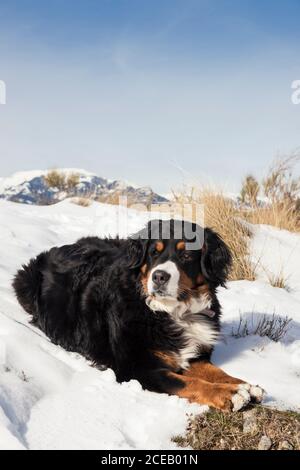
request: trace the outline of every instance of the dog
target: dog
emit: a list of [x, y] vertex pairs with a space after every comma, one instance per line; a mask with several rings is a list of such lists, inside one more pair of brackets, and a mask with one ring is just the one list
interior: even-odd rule
[[144, 229], [128, 239], [88, 237], [80, 239], [74, 244], [56, 247], [40, 254], [16, 273], [13, 285], [19, 303], [32, 317], [31, 322], [45, 333], [55, 343], [69, 351], [78, 352], [100, 369], [112, 368], [118, 382], [136, 379], [144, 389], [161, 393], [174, 394], [200, 404], [205, 404], [225, 411], [242, 409], [250, 402], [260, 402], [263, 397], [263, 390], [242, 380], [232, 377], [211, 363], [211, 354], [220, 333], [221, 308], [216, 293], [217, 287], [225, 285], [231, 263], [231, 255], [229, 249], [219, 235], [209, 228], [203, 229], [194, 223], [172, 219], [151, 221]]

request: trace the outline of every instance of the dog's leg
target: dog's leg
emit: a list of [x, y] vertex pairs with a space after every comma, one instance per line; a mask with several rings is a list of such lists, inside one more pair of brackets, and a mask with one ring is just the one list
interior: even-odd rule
[[264, 393], [263, 389], [261, 387], [248, 384], [245, 381], [231, 376], [218, 367], [207, 361], [199, 361], [191, 363], [190, 368], [184, 372], [184, 376], [197, 378], [213, 384], [234, 384], [241, 385], [241, 387], [248, 391], [250, 396], [251, 401], [259, 403], [262, 401]]
[[182, 398], [186, 398], [191, 402], [207, 405], [224, 411], [238, 411], [247, 406], [251, 399], [249, 392], [245, 387], [247, 384], [211, 383], [200, 378], [170, 373], [171, 376], [181, 382], [182, 388], [176, 390], [173, 393]]
[[207, 361], [198, 361], [196, 362], [192, 362], [188, 370], [184, 371], [184, 375], [189, 376], [197, 377], [211, 383], [225, 383], [238, 384], [245, 383], [245, 381], [231, 376], [218, 367]]

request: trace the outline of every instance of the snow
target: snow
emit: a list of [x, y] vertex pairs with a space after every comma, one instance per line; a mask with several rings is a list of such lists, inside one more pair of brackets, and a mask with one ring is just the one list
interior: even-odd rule
[[[72, 242], [84, 235], [127, 235], [140, 229], [149, 220], [149, 214], [97, 203], [85, 208], [74, 204], [67, 200], [52, 206], [31, 206], [0, 200], [0, 449], [165, 449], [175, 447], [170, 438], [184, 431], [188, 414], [202, 411], [207, 408], [191, 404], [177, 397], [143, 391], [136, 380], [118, 385], [112, 370], [100, 371], [93, 368], [81, 355], [67, 352], [51, 343], [41, 331], [30, 325], [28, 316], [17, 303], [11, 288], [11, 280], [16, 270], [31, 257], [52, 246]], [[298, 408], [300, 392], [300, 236], [261, 225], [256, 228], [252, 243], [253, 260], [260, 258], [259, 280], [230, 282], [227, 289], [219, 289], [219, 297], [223, 307], [223, 338], [217, 345], [213, 360], [228, 372], [254, 384], [258, 383], [268, 391], [264, 404], [284, 408]], [[255, 325], [262, 314], [273, 315], [273, 313], [294, 318], [286, 337], [276, 343], [265, 337], [251, 336], [236, 338], [231, 335], [232, 329], [236, 329], [241, 315]], [[273, 287], [267, 282], [266, 271], [276, 274], [283, 267], [288, 275], [289, 291]], [[119, 226], [119, 219], [127, 222], [127, 227]]]
[[255, 235], [252, 240], [252, 250], [254, 263], [258, 264], [258, 270], [261, 278], [266, 280], [271, 273], [277, 276], [283, 274], [291, 294], [300, 300], [300, 271], [299, 264], [300, 238], [299, 234], [289, 232], [265, 225], [261, 225], [257, 228], [254, 228]]

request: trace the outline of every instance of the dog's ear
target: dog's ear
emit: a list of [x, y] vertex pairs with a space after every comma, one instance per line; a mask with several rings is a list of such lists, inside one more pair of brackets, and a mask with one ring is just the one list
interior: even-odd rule
[[232, 260], [231, 252], [226, 244], [218, 234], [209, 228], [205, 228], [204, 235], [204, 242], [201, 255], [201, 269], [204, 276], [216, 285], [224, 285], [228, 275]]
[[131, 269], [141, 267], [145, 259], [147, 251], [148, 245], [148, 240], [140, 238], [130, 238], [127, 242], [127, 246], [126, 252], [127, 250], [128, 267]]

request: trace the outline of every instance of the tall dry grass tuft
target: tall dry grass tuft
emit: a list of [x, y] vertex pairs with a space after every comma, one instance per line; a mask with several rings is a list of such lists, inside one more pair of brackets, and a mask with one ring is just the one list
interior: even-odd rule
[[67, 174], [59, 170], [53, 169], [48, 172], [44, 177], [44, 181], [49, 188], [56, 188], [61, 191], [74, 192], [77, 186], [80, 181], [80, 175], [76, 173]]
[[79, 184], [80, 180], [80, 175], [76, 173], [70, 173], [66, 178], [66, 186], [69, 191], [75, 190], [76, 186]]
[[54, 169], [55, 170], [51, 170], [44, 176], [44, 180], [46, 184], [49, 188], [56, 188], [60, 190], [64, 190], [65, 189], [66, 181], [66, 176], [64, 173]]
[[241, 201], [252, 206], [257, 206], [257, 200], [260, 189], [260, 187], [259, 183], [254, 176], [251, 175], [247, 175], [242, 184], [241, 195]]
[[194, 188], [191, 190], [185, 190], [177, 192], [173, 192], [176, 204], [203, 204], [204, 212], [204, 225], [213, 229], [220, 235], [231, 250], [233, 261], [230, 273], [229, 280], [238, 280], [242, 279], [251, 280], [255, 280], [255, 268], [250, 259], [248, 248], [248, 243], [250, 235], [249, 229], [239, 218], [240, 214], [232, 201], [225, 197], [221, 194], [209, 189], [198, 191]]
[[289, 155], [277, 158], [271, 166], [266, 176], [262, 182], [262, 187], [267, 201], [264, 206], [259, 206], [252, 204], [251, 210], [244, 213], [245, 218], [250, 222], [256, 224], [265, 224], [274, 226], [278, 228], [296, 232], [300, 232], [300, 178], [295, 175], [295, 168], [300, 160], [300, 150], [298, 149]]
[[300, 149], [296, 149], [291, 154], [278, 157], [272, 164], [266, 177], [263, 181], [264, 194], [273, 202], [282, 202], [288, 200], [292, 202], [296, 200], [298, 197], [300, 189], [300, 178], [294, 176], [294, 171], [297, 164], [300, 160]]
[[243, 212], [243, 216], [251, 223], [256, 224], [263, 224], [270, 225], [275, 227], [293, 232], [300, 232], [300, 212], [298, 207], [292, 202], [287, 200], [282, 202], [273, 202], [268, 205], [264, 207], [257, 207], [250, 211]]
[[277, 274], [269, 273], [267, 276], [269, 283], [274, 287], [284, 289], [289, 292], [290, 291], [289, 287], [287, 283], [287, 279], [282, 270]]

